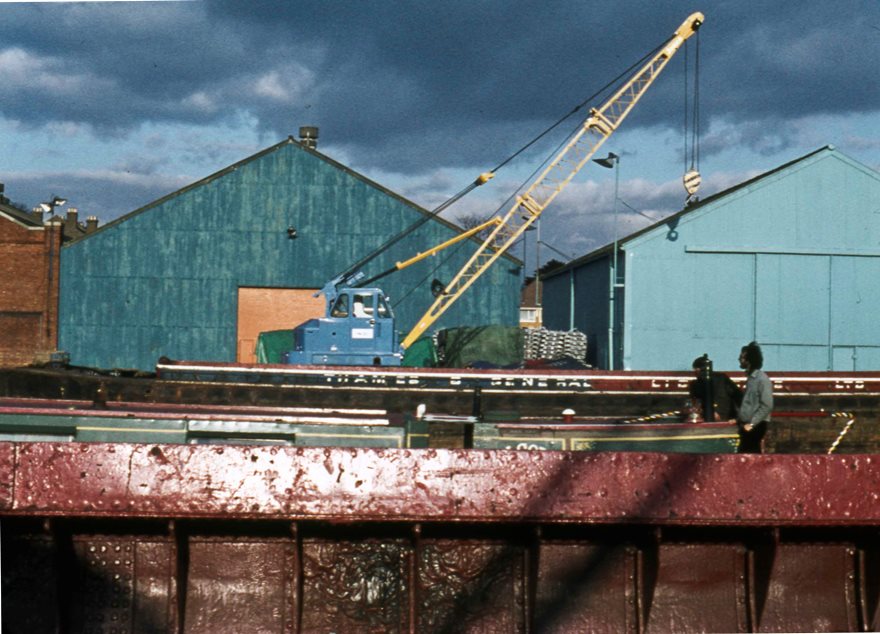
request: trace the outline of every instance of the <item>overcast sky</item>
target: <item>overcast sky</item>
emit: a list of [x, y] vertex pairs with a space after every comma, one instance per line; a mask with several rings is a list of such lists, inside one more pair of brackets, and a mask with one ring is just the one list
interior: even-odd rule
[[[10, 199], [29, 208], [56, 193], [103, 224], [294, 134], [303, 124], [320, 127], [319, 151], [430, 209], [506, 158], [662, 42], [696, 9], [707, 16], [699, 38], [702, 198], [829, 144], [874, 169], [880, 169], [880, 0], [712, 1], [695, 4], [658, 0], [539, 0], [398, 2], [349, 0], [280, 2], [195, 0], [188, 2], [0, 3], [0, 178]], [[656, 219], [680, 209], [686, 197], [680, 180], [685, 170], [685, 57], [692, 72], [697, 58], [696, 37], [678, 54], [605, 148], [620, 155], [620, 196], [628, 206]], [[559, 252], [577, 257], [613, 239], [613, 172], [591, 164], [542, 217], [543, 261]], [[450, 219], [467, 214], [486, 216], [496, 209], [562, 139], [554, 137], [525, 154], [480, 191], [443, 214]], [[650, 221], [622, 205], [617, 219], [620, 235], [642, 228]]]

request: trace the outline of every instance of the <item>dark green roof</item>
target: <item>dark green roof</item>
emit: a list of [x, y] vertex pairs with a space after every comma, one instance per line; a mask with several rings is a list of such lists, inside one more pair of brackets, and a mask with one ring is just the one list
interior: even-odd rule
[[[276, 151], [285, 145], [294, 144], [300, 147], [304, 151], [310, 153], [339, 170], [355, 178], [410, 207], [422, 214], [430, 216], [435, 220], [458, 232], [464, 231], [461, 227], [440, 217], [411, 201], [344, 165], [313, 149], [289, 136], [285, 139], [229, 166], [130, 212], [103, 225], [91, 233], [76, 237], [64, 246], [66, 246], [88, 238], [158, 206], [171, 199], [235, 171], [244, 165]], [[503, 256], [518, 264], [522, 263], [520, 259], [509, 252]], [[471, 238], [472, 241], [481, 242], [476, 238]]]

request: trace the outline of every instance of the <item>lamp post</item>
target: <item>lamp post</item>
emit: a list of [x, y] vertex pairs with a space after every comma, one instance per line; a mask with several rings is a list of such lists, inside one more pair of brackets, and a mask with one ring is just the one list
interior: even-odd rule
[[615, 363], [614, 355], [615, 341], [615, 297], [618, 284], [618, 249], [617, 206], [619, 186], [619, 156], [610, 152], [606, 158], [594, 159], [594, 162], [603, 167], [615, 170], [615, 179], [613, 209], [613, 235], [612, 260], [609, 283], [610, 288], [609, 301], [608, 350], [607, 358], [609, 370], [613, 370]]
[[55, 207], [59, 207], [66, 204], [67, 200], [58, 196], [53, 196], [50, 202], [44, 202], [39, 204], [39, 208], [44, 212], [50, 212], [50, 219], [54, 215], [54, 211]]
[[[575, 311], [574, 306], [575, 302], [574, 279], [574, 267], [569, 267], [569, 330], [573, 331], [575, 328]], [[566, 262], [570, 262], [574, 258], [570, 255], [563, 252], [549, 244], [543, 241], [539, 243], [564, 258]]]
[[523, 286], [525, 283], [525, 279], [527, 276], [527, 266], [526, 262], [527, 254], [527, 243], [526, 236], [527, 232], [535, 231], [535, 226], [528, 226], [525, 230], [518, 240], [518, 241], [522, 241], [523, 251]]
[[[542, 304], [541, 298], [540, 275], [540, 270], [541, 266], [540, 261], [541, 233], [541, 220], [540, 215], [536, 221], [536, 275], [535, 294], [536, 306], [540, 311]], [[540, 317], [541, 324], [543, 325], [542, 314]]]
[[[535, 228], [531, 226], [526, 228], [523, 234], [511, 246], [511, 250], [518, 242], [522, 242], [523, 252], [522, 263], [522, 275], [521, 294], [524, 290], [526, 285], [527, 272], [527, 266], [526, 262], [527, 254], [527, 232], [533, 231]], [[523, 321], [523, 316], [522, 297], [521, 299], [519, 320], [521, 324]]]
[[[54, 343], [52, 342], [53, 348], [57, 346], [57, 325], [58, 313], [57, 296], [55, 304], [52, 301], [52, 295], [53, 289], [56, 283], [54, 274], [55, 268], [55, 234], [51, 231], [48, 251], [46, 303], [47, 318], [45, 319], [46, 325], [46, 335], [47, 341], [53, 337], [52, 332], [54, 321], [55, 327]], [[66, 204], [67, 200], [53, 194], [50, 202], [39, 203], [34, 209], [43, 212], [49, 212], [49, 219], [48, 224], [53, 225], [56, 223], [52, 220], [55, 208]], [[64, 231], [62, 226], [60, 231], [63, 240]], [[54, 311], [50, 310], [54, 307]]]
[[[535, 224], [526, 228], [520, 239], [523, 241], [523, 287], [525, 287], [525, 281], [527, 277], [526, 268], [527, 244], [526, 237], [526, 233], [537, 230], [535, 247], [536, 245], [535, 296], [535, 303], [536, 313], [540, 311], [541, 304], [540, 295], [540, 274], [539, 270], [540, 266], [540, 216], [535, 223]], [[523, 216], [524, 221], [529, 217]]]

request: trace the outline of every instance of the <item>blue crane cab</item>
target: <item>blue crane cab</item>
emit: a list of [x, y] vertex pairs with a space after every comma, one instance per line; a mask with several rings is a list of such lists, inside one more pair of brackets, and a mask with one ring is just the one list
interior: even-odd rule
[[282, 357], [290, 364], [365, 365], [400, 366], [403, 356], [392, 310], [382, 290], [377, 288], [342, 288], [327, 296], [326, 315], [322, 318], [308, 320], [293, 330], [294, 347]]

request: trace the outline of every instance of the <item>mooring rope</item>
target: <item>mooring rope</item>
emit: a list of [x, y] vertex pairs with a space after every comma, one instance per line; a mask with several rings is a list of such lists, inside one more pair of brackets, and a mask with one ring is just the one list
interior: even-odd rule
[[682, 415], [680, 410], [666, 412], [653, 414], [642, 417], [620, 421], [623, 424], [630, 424], [634, 423], [647, 422], [663, 418], [676, 417]]
[[857, 419], [852, 413], [844, 412], [836, 412], [831, 414], [832, 417], [839, 418], [850, 418], [840, 432], [838, 436], [828, 449], [827, 454], [829, 455], [834, 452], [844, 437], [849, 431]]

